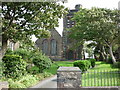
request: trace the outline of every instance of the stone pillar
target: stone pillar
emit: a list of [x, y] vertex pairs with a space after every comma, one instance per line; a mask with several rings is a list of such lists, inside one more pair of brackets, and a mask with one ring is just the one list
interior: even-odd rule
[[80, 88], [81, 82], [81, 70], [77, 67], [59, 67], [59, 69], [57, 71], [57, 88]]
[[2, 82], [0, 82], [0, 90], [4, 89], [2, 90], [8, 90], [9, 86], [8, 82], [6, 81]]

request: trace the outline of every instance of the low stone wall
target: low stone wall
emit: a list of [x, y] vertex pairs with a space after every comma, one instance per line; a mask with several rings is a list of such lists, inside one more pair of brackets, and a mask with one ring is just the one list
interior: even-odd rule
[[[1, 89], [5, 90], [8, 90], [9, 86], [8, 82], [6, 81], [2, 82], [0, 82], [0, 90], [3, 90]], [[3, 89], [3, 88], [4, 88], [5, 89]]]
[[81, 70], [77, 67], [59, 67], [59, 69], [57, 71], [57, 90], [120, 90], [120, 86], [105, 86], [99, 87], [101, 86], [97, 87], [81, 87], [81, 82], [82, 84], [81, 80], [82, 82], [81, 78], [82, 80], [81, 74]]
[[57, 87], [60, 88], [80, 88], [81, 82], [80, 78], [81, 80], [81, 72], [79, 68], [77, 67], [59, 67], [59, 69], [57, 71]]

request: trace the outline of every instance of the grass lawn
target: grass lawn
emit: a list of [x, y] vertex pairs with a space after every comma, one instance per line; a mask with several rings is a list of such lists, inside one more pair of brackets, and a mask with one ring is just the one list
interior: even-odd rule
[[55, 75], [57, 72], [58, 67], [63, 67], [61, 66], [68, 67], [73, 67], [73, 62], [67, 61], [55, 61], [49, 69], [44, 70], [44, 72], [48, 72]]

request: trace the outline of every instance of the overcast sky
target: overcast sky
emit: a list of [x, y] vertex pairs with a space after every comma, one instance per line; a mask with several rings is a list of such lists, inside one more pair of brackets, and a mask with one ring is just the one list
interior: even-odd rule
[[[61, 5], [65, 5], [64, 6], [69, 8], [70, 9], [74, 9], [76, 4], [81, 4], [83, 8], [89, 8], [93, 7], [106, 8], [114, 9], [118, 8], [118, 3], [120, 0], [68, 0], [68, 2]], [[62, 18], [60, 21], [59, 19], [59, 27], [55, 29], [57, 29], [57, 30], [60, 34], [61, 36], [62, 34], [63, 28], [63, 24], [62, 20], [63, 22]], [[34, 38], [33, 40], [35, 41], [37, 39]]]

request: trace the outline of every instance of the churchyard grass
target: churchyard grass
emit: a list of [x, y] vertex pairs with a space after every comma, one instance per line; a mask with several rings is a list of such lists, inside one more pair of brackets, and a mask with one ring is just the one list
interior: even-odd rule
[[57, 73], [57, 69], [62, 66], [63, 68], [63, 66], [66, 67], [73, 67], [73, 62], [69, 61], [55, 61], [49, 69], [43, 70], [46, 72], [48, 72], [54, 75]]
[[104, 62], [96, 62], [96, 67], [88, 70], [88, 71], [82, 74], [82, 86], [120, 86], [120, 73], [119, 69], [115, 68], [112, 67], [112, 64], [108, 64]]

